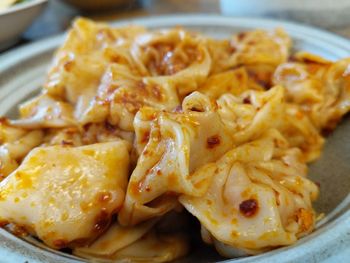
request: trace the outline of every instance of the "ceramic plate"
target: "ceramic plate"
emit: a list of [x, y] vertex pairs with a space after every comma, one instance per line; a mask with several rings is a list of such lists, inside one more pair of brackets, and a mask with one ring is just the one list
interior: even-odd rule
[[[235, 259], [234, 262], [309, 262], [332, 261], [346, 262], [350, 257], [350, 177], [350, 119], [345, 119], [328, 139], [322, 157], [310, 166], [310, 177], [321, 184], [321, 195], [316, 204], [317, 211], [326, 213], [326, 217], [318, 223], [317, 228], [312, 234], [298, 241], [295, 245], [274, 250], [261, 255], [245, 258]], [[274, 20], [239, 18], [205, 15], [180, 15], [176, 16], [157, 17], [135, 20], [131, 21], [151, 28], [164, 28], [179, 25], [218, 38], [226, 37], [238, 31], [265, 28], [283, 27], [294, 40], [294, 48], [298, 50], [305, 50], [325, 57], [334, 60], [350, 56], [350, 41], [320, 30], [296, 24]], [[0, 114], [12, 117], [16, 116], [16, 105], [36, 93], [44, 79], [46, 71], [54, 50], [62, 43], [64, 36], [59, 36], [22, 47], [0, 56]], [[0, 229], [0, 262], [78, 262], [79, 258], [51, 250], [32, 238], [24, 240], [15, 237], [4, 230]], [[223, 260], [209, 249], [196, 251], [180, 262], [211, 262]], [[116, 26], [130, 24], [131, 20], [113, 23]]]

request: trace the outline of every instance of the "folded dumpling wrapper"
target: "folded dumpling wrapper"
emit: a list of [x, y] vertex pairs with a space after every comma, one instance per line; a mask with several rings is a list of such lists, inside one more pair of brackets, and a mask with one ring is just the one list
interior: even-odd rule
[[[242, 145], [226, 153], [221, 159], [216, 162], [216, 169], [211, 170], [211, 184], [207, 192], [202, 196], [181, 195], [180, 201], [188, 211], [198, 218], [204, 228], [208, 230], [214, 238], [223, 243], [242, 250], [249, 254], [255, 254], [274, 247], [292, 244], [300, 237], [312, 231], [315, 223], [315, 215], [311, 202], [317, 198], [318, 188], [315, 184], [306, 178], [306, 165], [301, 161], [301, 153], [299, 149], [288, 148], [288, 142], [275, 130], [270, 130], [261, 138]], [[202, 171], [209, 177], [207, 170]], [[202, 173], [198, 169], [196, 173]]]
[[[138, 113], [135, 119], [137, 149], [141, 154], [138, 160], [137, 165], [130, 178], [126, 198], [122, 209], [119, 214], [119, 220], [122, 225], [132, 225], [156, 216], [164, 214], [177, 206], [177, 195], [184, 193], [197, 196], [204, 194], [210, 182], [204, 172], [199, 178], [195, 171], [198, 167], [203, 166], [209, 170], [213, 169], [211, 162], [219, 158], [233, 146], [231, 136], [221, 121], [217, 112], [213, 111], [212, 106], [205, 96], [199, 93], [192, 93], [191, 98], [191, 104], [187, 98], [183, 102], [184, 114], [159, 111], [152, 108], [142, 108]], [[193, 107], [192, 111], [187, 107]]]
[[25, 229], [30, 233], [38, 237], [51, 247], [60, 248], [72, 245], [74, 241], [81, 243], [94, 238], [109, 226], [112, 215], [118, 212], [123, 202], [127, 184], [129, 164], [128, 142], [120, 141], [101, 143], [78, 147], [56, 146], [35, 148], [27, 156], [16, 170], [0, 183], [0, 220], [7, 223], [12, 223]]
[[77, 255], [95, 262], [168, 262], [185, 255], [189, 249], [189, 239], [185, 236], [185, 232], [188, 231], [188, 215], [183, 213], [171, 212], [164, 216], [153, 219], [134, 226], [121, 226], [116, 222], [101, 236], [90, 245], [83, 247], [78, 247], [73, 250], [73, 254]]

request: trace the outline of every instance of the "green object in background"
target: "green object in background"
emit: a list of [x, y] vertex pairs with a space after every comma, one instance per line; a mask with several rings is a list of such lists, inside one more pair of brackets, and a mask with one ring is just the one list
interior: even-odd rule
[[18, 0], [14, 3], [17, 4], [30, 1], [31, 0]]
[[0, 11], [2, 11], [7, 9], [14, 5], [30, 1], [32, 0], [0, 0]]

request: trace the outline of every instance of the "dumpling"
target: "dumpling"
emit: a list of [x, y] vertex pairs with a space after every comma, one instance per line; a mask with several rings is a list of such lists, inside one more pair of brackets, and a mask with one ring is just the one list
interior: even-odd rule
[[350, 104], [348, 103], [350, 79], [348, 71], [350, 63], [350, 59], [344, 59], [333, 63], [317, 56], [304, 52], [300, 52], [295, 55], [292, 62], [284, 63], [278, 66], [273, 77], [273, 83], [284, 86], [286, 97], [286, 112], [285, 121], [281, 128], [282, 133], [287, 137], [292, 146], [301, 148], [305, 156], [305, 160], [309, 162], [318, 158], [321, 152], [324, 141], [322, 134], [327, 134], [350, 109]]
[[258, 85], [257, 87], [249, 77], [247, 71], [244, 67], [240, 67], [240, 68], [214, 74], [208, 77], [205, 82], [201, 85], [197, 91], [202, 93], [208, 96], [213, 99], [218, 99], [222, 94], [228, 93], [233, 95], [238, 96], [249, 89], [259, 89]]
[[43, 138], [43, 131], [39, 130], [32, 130], [34, 131], [29, 131], [25, 133], [25, 134], [14, 141], [7, 142], [0, 146], [0, 148], [6, 150], [9, 154], [10, 157], [15, 160], [20, 160], [28, 154], [33, 148], [37, 146], [42, 142]]
[[130, 132], [123, 131], [107, 122], [96, 124], [87, 124], [82, 128], [74, 127], [59, 129], [50, 129], [46, 132], [43, 143], [44, 146], [58, 145], [75, 146], [79, 146], [92, 144], [106, 142], [125, 140], [130, 143], [130, 149], [134, 139], [134, 134]]
[[0, 144], [1, 142], [0, 151], [0, 181], [7, 176], [18, 167], [18, 162], [19, 162], [35, 147], [42, 143], [44, 135], [43, 131], [39, 130], [34, 130], [30, 131], [20, 128], [12, 126], [7, 119], [2, 119], [0, 122]]
[[271, 79], [275, 70], [278, 65], [287, 61], [290, 55], [291, 39], [284, 30], [279, 28], [269, 31], [259, 30], [244, 32], [234, 35], [230, 42], [231, 49], [235, 51], [231, 55], [230, 59], [235, 66], [244, 66], [248, 73], [250, 79], [252, 79], [263, 88], [267, 90], [273, 86]]
[[[87, 19], [80, 18], [74, 21], [72, 28], [68, 33], [67, 38], [62, 46], [56, 53], [43, 89], [47, 94], [55, 97], [74, 105], [74, 115], [77, 119], [81, 118], [92, 100], [96, 95], [97, 89], [101, 82], [102, 77], [106, 70], [109, 64], [113, 63], [125, 65], [132, 65], [133, 61], [129, 50], [135, 36], [146, 30], [142, 27], [132, 26], [124, 28], [110, 28], [107, 24], [99, 23], [95, 23]], [[139, 74], [135, 71], [134, 74]]]
[[0, 162], [1, 166], [0, 171], [0, 181], [6, 177], [19, 166], [16, 160], [12, 159], [7, 149], [3, 147], [0, 147]]
[[174, 260], [182, 257], [186, 255], [189, 251], [189, 247], [187, 239], [184, 235], [180, 234], [164, 234], [158, 235], [154, 232], [151, 231], [144, 236], [136, 242], [120, 250], [111, 257], [113, 263], [120, 260], [127, 259], [132, 262], [170, 262]]
[[267, 65], [276, 66], [287, 61], [289, 55], [292, 42], [290, 38], [286, 32], [282, 28], [278, 28], [270, 31], [258, 30], [247, 32], [243, 32], [233, 36], [231, 42], [231, 46], [235, 51], [233, 54], [237, 64], [242, 65]]
[[89, 246], [82, 247], [78, 247], [73, 250], [73, 254], [89, 259], [94, 262], [114, 262], [118, 261], [137, 262], [166, 262], [171, 261], [185, 255], [189, 249], [189, 239], [185, 234], [188, 230], [188, 215], [181, 212], [170, 212], [163, 217], [153, 219], [131, 227], [120, 226], [118, 223], [114, 223], [106, 232]]
[[273, 78], [275, 84], [283, 85], [286, 89], [286, 93], [287, 101], [298, 105], [303, 113], [308, 116], [315, 127], [320, 131], [333, 129], [345, 113], [349, 112], [350, 106], [348, 102], [349, 96], [350, 75], [349, 71], [350, 59], [343, 59], [333, 63], [316, 56], [303, 52], [295, 55], [296, 61], [282, 64], [277, 68]]
[[173, 85], [165, 80], [162, 81], [156, 78], [147, 77], [141, 78], [134, 75], [129, 68], [119, 65], [111, 65], [107, 70], [99, 87], [97, 93], [98, 94], [93, 100], [80, 120], [82, 123], [99, 122], [106, 120], [126, 131], [133, 131], [133, 124], [134, 116], [141, 107], [146, 106], [150, 106], [159, 109], [171, 110], [180, 104], [176, 89]]
[[74, 108], [68, 103], [58, 100], [46, 94], [42, 94], [19, 106], [20, 118], [16, 120], [12, 120], [11, 124], [17, 127], [21, 127], [29, 129], [46, 128], [58, 128], [74, 126], [77, 124], [73, 115]]
[[111, 255], [105, 256], [99, 256], [92, 254], [87, 253], [80, 250], [75, 250], [74, 253], [79, 256], [92, 260], [97, 260], [97, 262], [103, 262], [107, 263], [118, 262], [169, 262], [179, 258], [186, 255], [189, 251], [189, 247], [187, 239], [184, 235], [180, 234], [163, 234], [159, 235], [153, 231], [150, 231], [140, 238], [134, 242], [129, 245], [122, 248]]
[[212, 60], [212, 66], [210, 71], [210, 75], [214, 75], [231, 69], [236, 66], [237, 66], [236, 62], [232, 57], [232, 53], [234, 53], [235, 49], [236, 48], [232, 47], [229, 39], [216, 39], [208, 38], [205, 40], [208, 51]]
[[284, 136], [288, 141], [291, 147], [297, 147], [302, 150], [304, 162], [310, 162], [316, 159], [320, 156], [325, 140], [308, 116], [308, 115], [304, 113], [302, 109], [297, 105], [289, 103], [285, 103], [285, 113], [283, 121], [279, 127], [279, 130]]
[[[305, 177], [307, 168], [301, 160], [301, 152], [296, 148], [289, 148], [288, 143], [277, 130], [270, 130], [261, 138], [242, 145], [228, 152], [215, 164], [216, 168], [209, 171], [212, 178], [208, 191], [203, 196], [195, 196], [184, 194], [180, 196], [179, 200], [191, 214], [198, 218], [204, 228], [217, 240], [231, 247], [242, 250], [249, 254], [255, 254], [278, 246], [289, 245], [295, 242], [300, 237], [312, 231], [315, 223], [315, 213], [312, 207], [312, 202], [318, 196], [318, 187]], [[195, 172], [208, 175], [208, 171], [200, 169]]]
[[231, 135], [221, 121], [219, 115], [215, 110], [215, 105], [205, 96], [196, 92], [185, 98], [182, 107], [183, 112], [177, 113], [171, 113], [143, 107], [138, 113], [135, 119], [136, 140], [137, 148], [140, 155], [135, 169], [130, 177], [125, 202], [119, 214], [119, 220], [122, 225], [131, 225], [165, 213], [177, 206], [177, 196], [181, 193], [198, 196], [205, 192], [209, 183], [207, 176], [203, 173], [199, 178], [194, 170], [203, 165], [208, 171], [212, 169], [212, 162], [219, 158], [232, 147], [233, 143]]
[[61, 248], [69, 246], [74, 246], [74, 242], [80, 243], [92, 240], [108, 227], [111, 220], [112, 215], [118, 212], [122, 205], [127, 185], [129, 160], [128, 146], [124, 141], [88, 145], [80, 147], [54, 146], [48, 147], [39, 147], [31, 151], [16, 170], [0, 183], [0, 221], [8, 223], [12, 223], [21, 227], [38, 237], [51, 247], [56, 248]]
[[89, 246], [81, 247], [76, 248], [74, 252], [75, 254], [87, 257], [87, 256], [96, 257], [110, 257], [118, 251], [134, 243], [144, 236], [154, 226], [158, 219], [153, 219], [137, 225], [130, 227], [125, 227], [121, 226], [116, 222], [110, 226], [110, 228], [100, 237], [96, 240]]
[[286, 103], [286, 92], [284, 87], [280, 86], [276, 86], [266, 91], [248, 90], [237, 96], [230, 94], [223, 94], [217, 101], [218, 107], [218, 111], [223, 122], [233, 134], [233, 139], [236, 145], [238, 145], [252, 139], [257, 138], [266, 130], [272, 128], [278, 129], [287, 139], [292, 147], [297, 147], [301, 149], [303, 153], [304, 160], [308, 162], [317, 158], [321, 152], [324, 141], [318, 130], [311, 121], [309, 117], [302, 110], [299, 106], [291, 103]]
[[249, 90], [237, 96], [230, 94], [224, 94], [217, 100], [218, 108], [218, 112], [223, 122], [230, 132], [232, 133], [233, 139], [236, 145], [240, 144], [258, 137], [267, 129], [280, 126], [283, 121], [285, 108], [284, 103], [284, 89], [280, 86], [276, 86], [267, 91], [257, 91]]
[[206, 39], [206, 44], [212, 59], [212, 64], [211, 73], [215, 74], [221, 72], [240, 66], [244, 66], [247, 70], [250, 77], [255, 79], [255, 81], [260, 83], [264, 88], [270, 88], [266, 85], [271, 84], [270, 79], [275, 69], [278, 64], [286, 62], [289, 58], [291, 46], [291, 39], [283, 29], [279, 28], [271, 31], [258, 30], [243, 32], [236, 34], [230, 39], [217, 40], [215, 39]]
[[192, 34], [181, 29], [174, 30], [165, 30], [144, 34], [137, 37], [132, 48], [132, 55], [139, 68], [145, 75], [152, 76], [159, 76], [163, 79], [168, 78], [175, 82], [179, 95], [182, 97], [197, 89], [199, 84], [203, 82], [210, 72], [211, 66], [211, 58], [204, 38], [199, 35]]

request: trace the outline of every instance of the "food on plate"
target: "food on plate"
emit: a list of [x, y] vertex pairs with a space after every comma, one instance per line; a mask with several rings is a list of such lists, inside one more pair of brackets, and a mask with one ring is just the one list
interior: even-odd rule
[[[331, 61], [306, 52], [292, 52], [293, 41], [283, 29], [242, 32], [225, 39], [216, 39], [178, 27], [152, 31], [133, 25], [117, 28], [80, 18], [75, 21], [62, 46], [57, 50], [39, 95], [19, 105], [19, 119], [2, 118], [0, 124], [0, 221], [2, 226], [10, 230], [35, 236], [54, 249], [70, 248], [73, 254], [84, 258], [106, 262], [125, 260], [135, 262], [164, 262], [173, 260], [191, 253], [192, 236], [200, 235], [203, 242], [213, 245], [222, 256], [255, 255], [278, 247], [290, 245], [314, 230], [317, 216], [312, 204], [319, 195], [319, 187], [307, 177], [308, 164], [320, 157], [326, 134], [333, 129], [350, 108], [350, 59]], [[196, 222], [201, 227], [189, 227]]]

